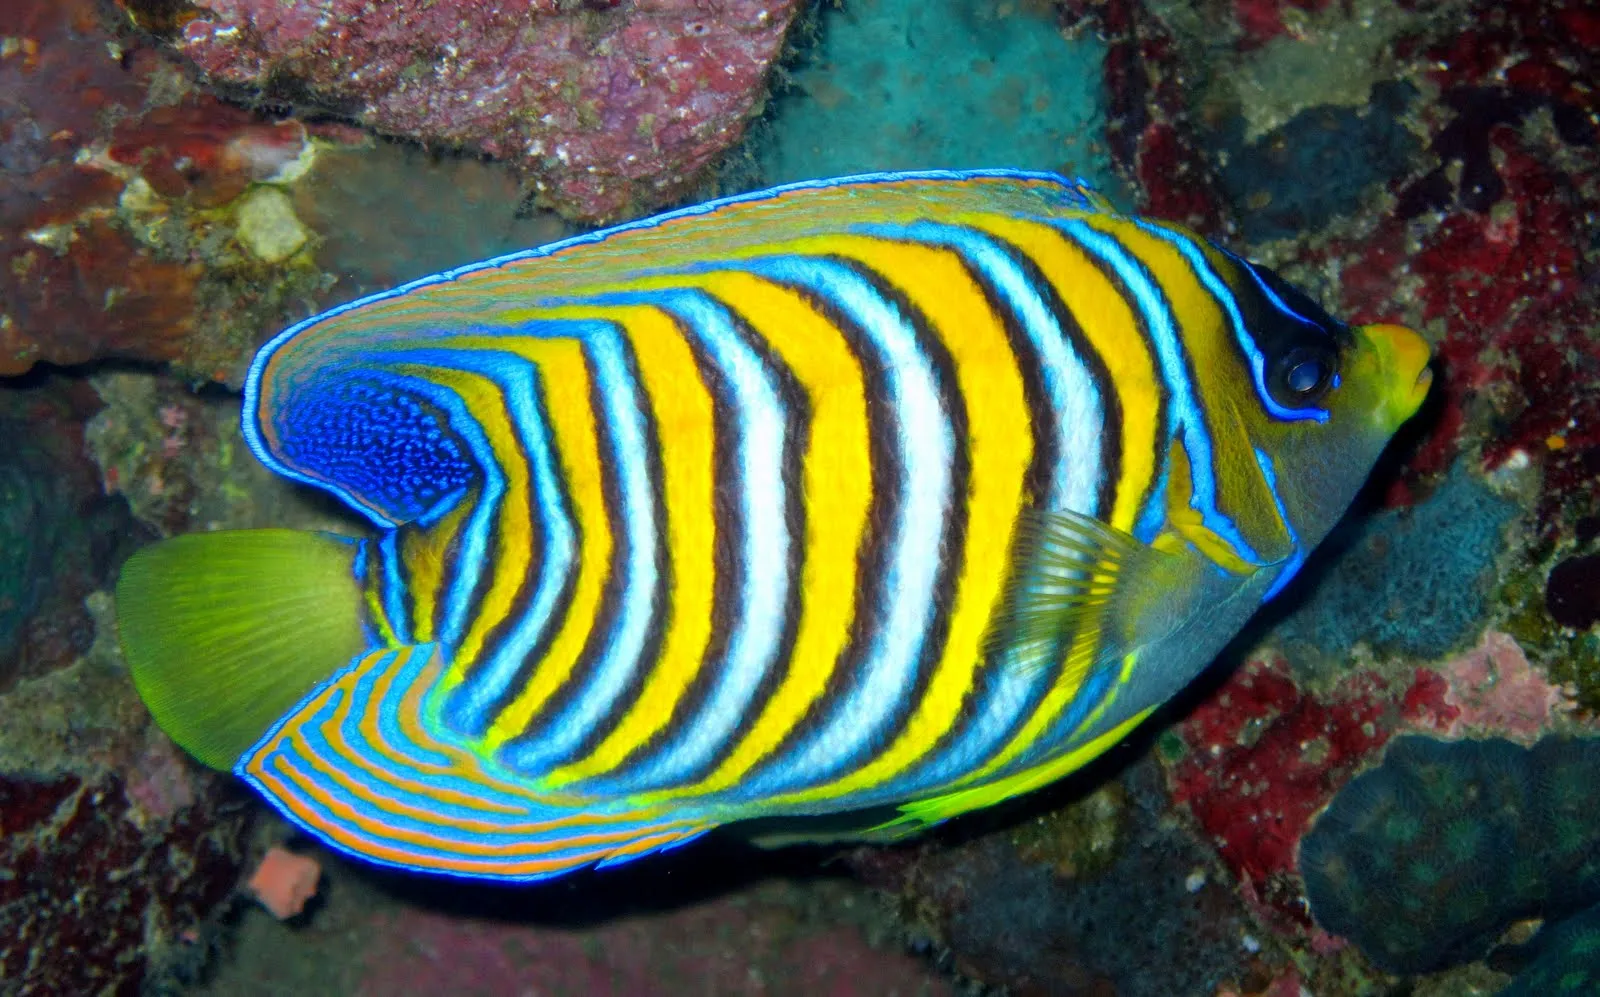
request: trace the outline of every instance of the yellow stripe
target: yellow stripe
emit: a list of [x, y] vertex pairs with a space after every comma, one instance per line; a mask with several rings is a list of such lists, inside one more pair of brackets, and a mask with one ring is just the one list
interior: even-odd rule
[[439, 601], [444, 583], [446, 551], [459, 534], [470, 512], [482, 496], [481, 490], [474, 489], [459, 500], [453, 508], [434, 526], [428, 529], [406, 529], [401, 536], [400, 553], [407, 590], [411, 596], [413, 608], [411, 625], [412, 643], [423, 644], [435, 640]]
[[989, 806], [1045, 786], [1080, 768], [1117, 743], [1148, 716], [1151, 710], [1146, 710], [1074, 749], [1048, 761], [990, 783], [976, 785], [937, 797], [922, 800], [903, 805], [901, 809], [905, 817], [886, 825], [893, 827], [905, 822], [931, 825], [963, 813]]
[[[1066, 306], [1109, 374], [1122, 411], [1122, 464], [1109, 525], [1131, 533], [1138, 518], [1142, 499], [1157, 472], [1160, 434], [1159, 403], [1162, 387], [1150, 345], [1140, 333], [1133, 308], [1087, 254], [1057, 230], [1038, 223], [984, 214], [961, 219], [1012, 244], [1034, 261]], [[1050, 689], [1009, 742], [986, 763], [957, 782], [956, 786], [979, 784], [1029, 750], [1071, 704], [1091, 673], [1081, 668]], [[1072, 648], [1066, 657], [1071, 660], [1093, 659], [1100, 634], [1094, 632]]]
[[966, 447], [970, 470], [964, 510], [952, 509], [951, 515], [966, 515], [966, 532], [943, 653], [904, 729], [874, 760], [839, 780], [775, 799], [775, 803], [802, 802], [838, 796], [880, 783], [914, 764], [956, 721], [982, 661], [984, 637], [1009, 575], [1013, 532], [1026, 497], [1024, 479], [1033, 457], [1031, 415], [1016, 358], [1001, 320], [959, 259], [950, 251], [859, 236], [809, 241], [797, 247], [800, 252], [830, 253], [855, 259], [887, 280], [920, 308], [950, 355], [959, 393], [967, 404], [967, 438], [954, 443]]
[[504, 493], [499, 500], [495, 527], [498, 539], [498, 558], [487, 566], [490, 581], [487, 591], [469, 615], [469, 623], [443, 681], [445, 690], [461, 683], [468, 669], [476, 660], [488, 633], [506, 616], [527, 576], [531, 547], [529, 540], [531, 525], [527, 460], [500, 389], [490, 378], [454, 368], [400, 362], [394, 368], [401, 374], [422, 378], [449, 389], [461, 398], [489, 444], [497, 468], [504, 480]]
[[[579, 342], [573, 340], [508, 337], [485, 340], [475, 338], [453, 341], [452, 345], [469, 348], [484, 346], [515, 352], [537, 365], [554, 447], [559, 456], [579, 539], [577, 575], [571, 600], [561, 627], [523, 689], [494, 720], [481, 746], [487, 754], [525, 731], [528, 721], [571, 676], [595, 623], [614, 543], [607, 515], [599, 443], [590, 394], [590, 377]], [[516, 567], [502, 562], [494, 570], [521, 583], [527, 570], [528, 533], [501, 535], [502, 546], [520, 551], [522, 562]]]
[[[1126, 218], [1095, 217], [1086, 221], [1090, 226], [1114, 238], [1141, 262], [1161, 288], [1176, 321], [1194, 373], [1194, 390], [1212, 442], [1218, 511], [1237, 525], [1246, 542], [1268, 562], [1287, 556], [1291, 551], [1289, 534], [1256, 461], [1248, 431], [1238, 414], [1242, 408], [1259, 409], [1253, 378], [1238, 351], [1231, 328], [1215, 296], [1203, 284], [1191, 265], [1169, 241], [1150, 234]], [[1176, 235], [1186, 235], [1181, 229], [1172, 228]]]
[[1122, 466], [1109, 523], [1120, 530], [1131, 531], [1137, 520], [1142, 498], [1155, 473], [1158, 452], [1160, 380], [1149, 345], [1139, 332], [1134, 310], [1087, 255], [1057, 230], [1037, 223], [989, 215], [974, 216], [962, 220], [1016, 246], [1037, 265], [1069, 310], [1114, 383], [1101, 387], [1116, 394], [1122, 413], [1120, 444]]
[[740, 314], [799, 383], [809, 399], [811, 419], [809, 441], [802, 468], [806, 513], [800, 616], [787, 671], [756, 717], [712, 772], [699, 783], [647, 797], [650, 802], [715, 792], [736, 785], [754, 765], [778, 746], [822, 694], [848, 642], [856, 608], [857, 556], [866, 535], [873, 483], [864, 383], [859, 361], [839, 332], [797, 294], [746, 273], [726, 272], [676, 278], [670, 284], [702, 288]]
[[560, 320], [601, 319], [618, 323], [628, 338], [654, 415], [659, 444], [670, 566], [671, 600], [660, 653], [635, 703], [589, 756], [550, 772], [544, 783], [554, 788], [612, 769], [667, 724], [703, 660], [710, 637], [716, 574], [714, 558], [717, 525], [714, 516], [714, 458], [715, 428], [712, 397], [700, 377], [692, 350], [674, 322], [657, 310], [648, 307], [604, 308], [572, 307], [548, 312], [548, 318]]

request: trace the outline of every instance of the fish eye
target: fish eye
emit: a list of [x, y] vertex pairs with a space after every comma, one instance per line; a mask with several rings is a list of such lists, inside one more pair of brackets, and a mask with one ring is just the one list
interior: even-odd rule
[[1272, 388], [1279, 404], [1292, 407], [1300, 407], [1316, 403], [1326, 392], [1333, 381], [1336, 370], [1336, 357], [1325, 349], [1301, 347], [1290, 351], [1275, 366]]

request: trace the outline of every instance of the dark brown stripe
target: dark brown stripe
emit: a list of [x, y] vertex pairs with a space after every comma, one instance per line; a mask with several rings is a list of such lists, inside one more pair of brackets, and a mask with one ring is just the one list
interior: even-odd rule
[[[614, 462], [605, 458], [616, 451], [593, 363], [585, 350], [582, 356], [588, 377], [589, 407], [594, 416], [601, 477], [601, 491], [613, 545], [598, 606], [584, 644], [568, 677], [560, 687], [527, 721], [522, 732], [501, 748], [502, 752], [513, 752], [519, 745], [536, 742], [542, 738], [544, 726], [558, 718], [583, 692], [591, 675], [593, 659], [603, 653], [620, 613], [621, 598], [626, 586], [626, 563], [630, 550], [624, 529], [622, 499]], [[504, 704], [497, 704], [496, 713], [519, 694], [542, 662], [542, 656], [530, 655], [507, 690]], [[557, 632], [567, 624], [564, 614], [560, 619], [552, 617], [551, 632]], [[580, 526], [578, 542], [582, 543]]]
[[[869, 763], [896, 740], [922, 700], [944, 649], [967, 531], [967, 500], [971, 474], [965, 401], [960, 394], [953, 359], [925, 315], [903, 292], [865, 265], [849, 258], [829, 257], [824, 260], [863, 281], [905, 321], [934, 374], [941, 405], [950, 423], [953, 445], [950, 472], [952, 504], [946, 507], [940, 539], [941, 561], [934, 584], [931, 614], [913, 682], [887, 726], [861, 755], [849, 759], [840, 767], [784, 785], [785, 793], [840, 779]], [[830, 677], [825, 692], [779, 746], [752, 770], [750, 779], [759, 779], [778, 766], [820, 726], [830, 722], [834, 706], [860, 693], [862, 655], [891, 595], [886, 589], [891, 552], [888, 534], [901, 498], [895, 493], [893, 506], [883, 506], [875, 494], [871, 524], [870, 559], [859, 562], [867, 590], [859, 594], [850, 649]], [[869, 382], [867, 401], [874, 445], [874, 468], [893, 468], [893, 474], [879, 479], [886, 493], [891, 480], [897, 488], [902, 471], [896, 449], [889, 440], [898, 418], [887, 410], [892, 403], [881, 373]], [[829, 312], [830, 321], [846, 332], [859, 357], [874, 350], [867, 338], [844, 314]], [[882, 413], [875, 419], [874, 406]]]
[[[801, 611], [806, 521], [803, 469], [804, 454], [809, 450], [813, 414], [808, 394], [793, 373], [742, 315], [721, 299], [712, 299], [725, 310], [741, 341], [759, 357], [764, 371], [775, 381], [785, 414], [785, 443], [781, 464], [785, 496], [784, 516], [790, 539], [786, 568], [790, 581], [786, 592], [783, 627], [771, 667], [764, 674], [726, 744], [705, 763], [672, 782], [656, 786], [629, 786], [634, 792], [699, 781], [716, 769], [739, 739], [738, 732], [751, 724], [777, 689], [792, 657]], [[734, 618], [745, 583], [740, 546], [749, 529], [738, 509], [738, 497], [746, 487], [738, 468], [735, 448], [730, 445], [725, 455], [719, 451], [716, 473], [717, 522], [730, 524], [730, 531], [718, 530], [717, 583], [712, 637], [702, 664], [675, 707], [669, 723], [643, 746], [632, 769], [646, 768], [657, 763], [686, 736], [705, 711], [709, 697], [727, 672], [727, 643], [736, 622]], [[718, 413], [737, 414], [737, 408], [720, 400], [725, 396], [719, 391]], [[708, 361], [701, 361], [703, 377], [720, 377]], [[619, 767], [613, 777], [625, 781], [631, 773]]]
[[[474, 730], [457, 732], [464, 736], [477, 737], [484, 735], [494, 721], [519, 695], [548, 651], [570, 609], [576, 588], [578, 572], [576, 558], [583, 541], [583, 527], [575, 515], [562, 473], [560, 454], [544, 399], [544, 374], [537, 364], [529, 363], [534, 392], [530, 404], [540, 425], [545, 428], [555, 468], [556, 503], [560, 506], [562, 515], [574, 530], [574, 564], [565, 575], [545, 626], [505, 687], [488, 705], [474, 712], [483, 719]], [[529, 459], [529, 491], [537, 548], [510, 612], [485, 639], [480, 662], [491, 658], [527, 612], [538, 587], [540, 566], [539, 557], [546, 548], [549, 525], [541, 519], [538, 482]], [[471, 695], [476, 691], [471, 674], [452, 694], [452, 698]], [[446, 715], [454, 715], [447, 706]]]

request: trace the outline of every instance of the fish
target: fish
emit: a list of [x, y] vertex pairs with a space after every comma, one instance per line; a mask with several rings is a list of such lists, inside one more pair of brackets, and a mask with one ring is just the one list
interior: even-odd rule
[[377, 864], [468, 878], [535, 880], [669, 850], [723, 825], [758, 836], [896, 838], [1040, 788], [1096, 758], [1192, 681], [1262, 604], [1280, 592], [1343, 513], [1397, 428], [1416, 412], [1431, 384], [1429, 345], [1402, 325], [1341, 323], [1275, 273], [1177, 225], [1119, 212], [1089, 185], [1049, 173], [1005, 169], [879, 173], [799, 183], [721, 199], [441, 273], [334, 308], [292, 326], [259, 349], [244, 385], [242, 431], [252, 453], [276, 474], [334, 495], [371, 526], [350, 536], [276, 529], [180, 535], [140, 550], [122, 568], [116, 591], [120, 638], [136, 688], [161, 728], [202, 763], [235, 773], [295, 823], [332, 847]]

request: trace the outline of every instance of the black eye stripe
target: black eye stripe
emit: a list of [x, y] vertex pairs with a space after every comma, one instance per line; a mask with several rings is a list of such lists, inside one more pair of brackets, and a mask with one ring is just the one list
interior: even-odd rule
[[1337, 381], [1342, 350], [1353, 343], [1353, 335], [1346, 325], [1331, 316], [1314, 301], [1269, 268], [1229, 254], [1241, 271], [1234, 282], [1237, 300], [1247, 328], [1265, 362], [1265, 388], [1276, 404], [1295, 411], [1314, 408]]

